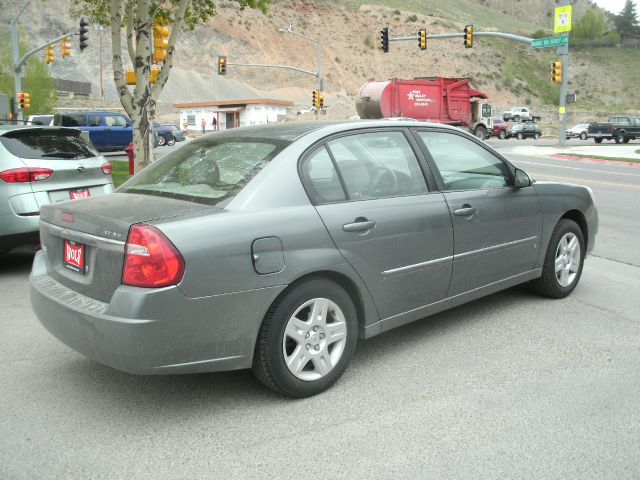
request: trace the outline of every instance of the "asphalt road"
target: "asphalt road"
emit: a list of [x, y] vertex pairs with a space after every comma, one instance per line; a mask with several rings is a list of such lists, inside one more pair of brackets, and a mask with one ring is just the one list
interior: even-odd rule
[[42, 328], [30, 309], [27, 285], [32, 254], [26, 248], [0, 259], [0, 406], [0, 479], [69, 478], [218, 478], [222, 479], [339, 478], [563, 478], [633, 479], [640, 470], [640, 309], [636, 298], [640, 285], [640, 266], [627, 239], [638, 239], [639, 222], [632, 206], [640, 200], [640, 177], [620, 174], [637, 172], [610, 166], [518, 156], [515, 162], [537, 178], [550, 177], [587, 183], [594, 188], [602, 225], [596, 255], [587, 260], [580, 285], [568, 299], [553, 301], [535, 296], [523, 287], [509, 290], [361, 342], [352, 363], [342, 379], [329, 391], [305, 400], [287, 400], [261, 387], [247, 371], [185, 376], [138, 377], [115, 371], [85, 359], [58, 342]]

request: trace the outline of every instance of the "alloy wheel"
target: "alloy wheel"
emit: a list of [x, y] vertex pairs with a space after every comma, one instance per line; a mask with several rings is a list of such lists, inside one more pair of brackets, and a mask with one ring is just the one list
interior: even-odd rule
[[581, 255], [580, 242], [574, 233], [568, 231], [561, 239], [556, 250], [555, 261], [555, 272], [556, 278], [560, 286], [567, 287], [571, 285], [576, 280], [580, 266]]
[[347, 337], [347, 325], [344, 314], [337, 304], [326, 298], [313, 298], [298, 307], [287, 323], [283, 337], [282, 347], [284, 359], [288, 369], [296, 377], [305, 381], [314, 381], [326, 376], [338, 363], [344, 351]]

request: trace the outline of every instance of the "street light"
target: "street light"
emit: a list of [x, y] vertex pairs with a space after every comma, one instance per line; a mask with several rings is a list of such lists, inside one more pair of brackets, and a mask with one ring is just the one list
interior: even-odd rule
[[[317, 86], [318, 92], [322, 92], [323, 88], [322, 87], [321, 66], [320, 55], [320, 47], [321, 43], [320, 40], [316, 40], [305, 35], [292, 30], [292, 26], [291, 22], [287, 28], [279, 28], [278, 31], [282, 33], [289, 33], [312, 42], [316, 44], [317, 54], [317, 70], [316, 74], [317, 80]], [[319, 117], [319, 109], [316, 109], [316, 119], [320, 118]]]

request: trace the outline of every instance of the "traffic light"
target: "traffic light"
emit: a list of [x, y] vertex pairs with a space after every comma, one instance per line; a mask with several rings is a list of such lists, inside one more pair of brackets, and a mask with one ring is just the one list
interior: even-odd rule
[[48, 64], [54, 61], [55, 59], [55, 49], [54, 45], [50, 45], [45, 48], [45, 56], [46, 64]]
[[81, 52], [88, 47], [88, 22], [83, 18], [80, 19], [79, 40], [79, 47]]
[[554, 61], [551, 65], [551, 78], [552, 82], [559, 84], [562, 82], [562, 63], [559, 61]]
[[464, 29], [464, 44], [465, 48], [472, 48], [473, 46], [473, 25], [466, 25]]
[[63, 57], [71, 55], [71, 38], [67, 37], [60, 42], [60, 53], [61, 57]]
[[168, 43], [169, 29], [163, 25], [157, 19], [153, 23], [153, 63], [158, 63], [165, 60], [167, 53]]
[[380, 32], [381, 38], [381, 47], [384, 53], [388, 53], [389, 51], [389, 34], [388, 27], [384, 27]]
[[426, 31], [427, 30], [424, 29], [420, 30], [418, 35], [419, 37], [419, 46], [421, 50], [426, 50], [427, 46], [427, 36]]
[[225, 56], [218, 56], [218, 75], [226, 75], [226, 66], [227, 62], [226, 61], [227, 57]]
[[30, 96], [28, 93], [20, 91], [18, 94], [18, 102], [19, 108], [23, 110], [26, 109], [30, 108]]
[[312, 92], [312, 105], [314, 108], [318, 108], [319, 103], [318, 96], [318, 90], [316, 89], [315, 88]]
[[319, 108], [322, 109], [324, 108], [324, 94], [321, 92], [319, 92], [318, 99]]
[[150, 83], [153, 84], [157, 81], [157, 78], [160, 72], [160, 67], [156, 65], [152, 65], [150, 71]]
[[134, 70], [132, 69], [127, 69], [125, 72], [125, 79], [126, 85], [135, 85], [136, 83], [136, 75]]

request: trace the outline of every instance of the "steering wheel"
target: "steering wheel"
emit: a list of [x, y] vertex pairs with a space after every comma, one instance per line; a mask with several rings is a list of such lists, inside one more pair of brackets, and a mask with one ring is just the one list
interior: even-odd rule
[[371, 177], [368, 190], [371, 195], [375, 197], [381, 197], [395, 195], [397, 192], [398, 182], [397, 177], [392, 169], [384, 167], [378, 167], [376, 169]]

